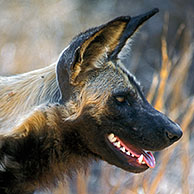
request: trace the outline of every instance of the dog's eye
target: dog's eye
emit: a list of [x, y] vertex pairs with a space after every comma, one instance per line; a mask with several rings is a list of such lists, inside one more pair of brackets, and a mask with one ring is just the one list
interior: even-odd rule
[[125, 97], [121, 96], [117, 96], [119, 97], [116, 97], [116, 100], [121, 103], [125, 102], [126, 98], [125, 100]]

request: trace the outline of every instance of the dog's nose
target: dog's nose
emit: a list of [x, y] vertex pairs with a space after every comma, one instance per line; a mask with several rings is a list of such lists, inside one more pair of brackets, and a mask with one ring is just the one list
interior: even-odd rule
[[171, 123], [170, 126], [169, 125], [166, 129], [165, 127], [165, 135], [168, 141], [172, 142], [171, 143], [175, 142], [181, 138], [183, 133], [182, 134], [182, 130], [179, 125], [175, 123]]

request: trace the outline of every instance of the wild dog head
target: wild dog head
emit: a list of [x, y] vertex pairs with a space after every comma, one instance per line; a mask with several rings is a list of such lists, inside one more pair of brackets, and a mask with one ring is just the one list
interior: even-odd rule
[[59, 58], [57, 66], [57, 79], [61, 94], [60, 103], [71, 109], [71, 114], [68, 119], [73, 123], [75, 129], [92, 155], [128, 171], [133, 172], [142, 172], [149, 168], [155, 167], [155, 161], [154, 157], [150, 151], [155, 151], [160, 150], [170, 145], [175, 142], [182, 136], [182, 132], [179, 126], [162, 113], [156, 110], [149, 104], [144, 95], [139, 84], [134, 77], [125, 67], [120, 60], [125, 53], [126, 49], [131, 37], [140, 26], [153, 15], [158, 12], [158, 9], [154, 9], [149, 12], [135, 17], [126, 16], [117, 18], [104, 25], [90, 29], [74, 38], [68, 48], [66, 48]]

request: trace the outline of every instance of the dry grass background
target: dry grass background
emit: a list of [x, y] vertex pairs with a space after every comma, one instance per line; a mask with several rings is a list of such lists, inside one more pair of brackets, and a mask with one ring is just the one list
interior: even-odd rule
[[[182, 25], [179, 26], [170, 45], [166, 39], [169, 29], [168, 21], [170, 16], [166, 15], [161, 37], [161, 60], [160, 71], [155, 70], [151, 77], [151, 83], [147, 97], [150, 102], [158, 109], [168, 114], [170, 118], [178, 122], [185, 133], [179, 142], [159, 153], [155, 153], [157, 163], [157, 167], [144, 173], [136, 175], [129, 173], [103, 162], [93, 164], [86, 173], [79, 173], [77, 177], [64, 186], [62, 184], [52, 193], [57, 194], [69, 193], [88, 194], [94, 193], [115, 194], [152, 194], [156, 193], [167, 194], [190, 194], [194, 193], [194, 167], [193, 163], [194, 157], [194, 133], [193, 121], [194, 111], [194, 97], [188, 91], [188, 85], [186, 88], [186, 81], [192, 85], [193, 83], [188, 81], [188, 76], [191, 69], [194, 52], [194, 45], [191, 30]], [[45, 66], [55, 61], [61, 51], [68, 43], [74, 35], [83, 30], [107, 20], [110, 9], [110, 5], [96, 7], [96, 14], [94, 20], [87, 16], [87, 13], [83, 14], [84, 9], [80, 5], [80, 1], [76, 0], [70, 1], [37, 1], [14, 1], [8, 2], [0, 0], [0, 75], [7, 75], [24, 72]], [[175, 48], [180, 36], [182, 40], [181, 48], [178, 53]], [[137, 59], [132, 61], [138, 61], [139, 53], [134, 53]], [[103, 11], [99, 13], [98, 9]], [[102, 20], [102, 13], [104, 16]], [[82, 8], [82, 11], [78, 10]]]

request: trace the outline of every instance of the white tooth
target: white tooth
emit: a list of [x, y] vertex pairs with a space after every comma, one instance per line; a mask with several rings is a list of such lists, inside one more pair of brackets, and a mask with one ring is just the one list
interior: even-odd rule
[[122, 146], [120, 146], [120, 142], [117, 142], [113, 144], [119, 148]]
[[145, 164], [145, 161], [142, 161], [142, 164]]
[[110, 142], [115, 142], [113, 141], [114, 137], [114, 134], [112, 132], [109, 136], [108, 134], [108, 138]]
[[130, 155], [130, 152], [128, 151], [125, 153], [128, 155]]
[[125, 148], [123, 147], [122, 147], [119, 149], [123, 152], [125, 152]]
[[138, 159], [139, 163], [141, 164], [143, 160], [143, 155], [141, 153], [141, 155]]
[[114, 134], [112, 133], [110, 134], [109, 135], [109, 136], [111, 139], [114, 138]]
[[131, 154], [132, 157], [135, 157], [133, 156], [135, 155]]
[[116, 142], [117, 139], [114, 137], [112, 140], [112, 142]]

